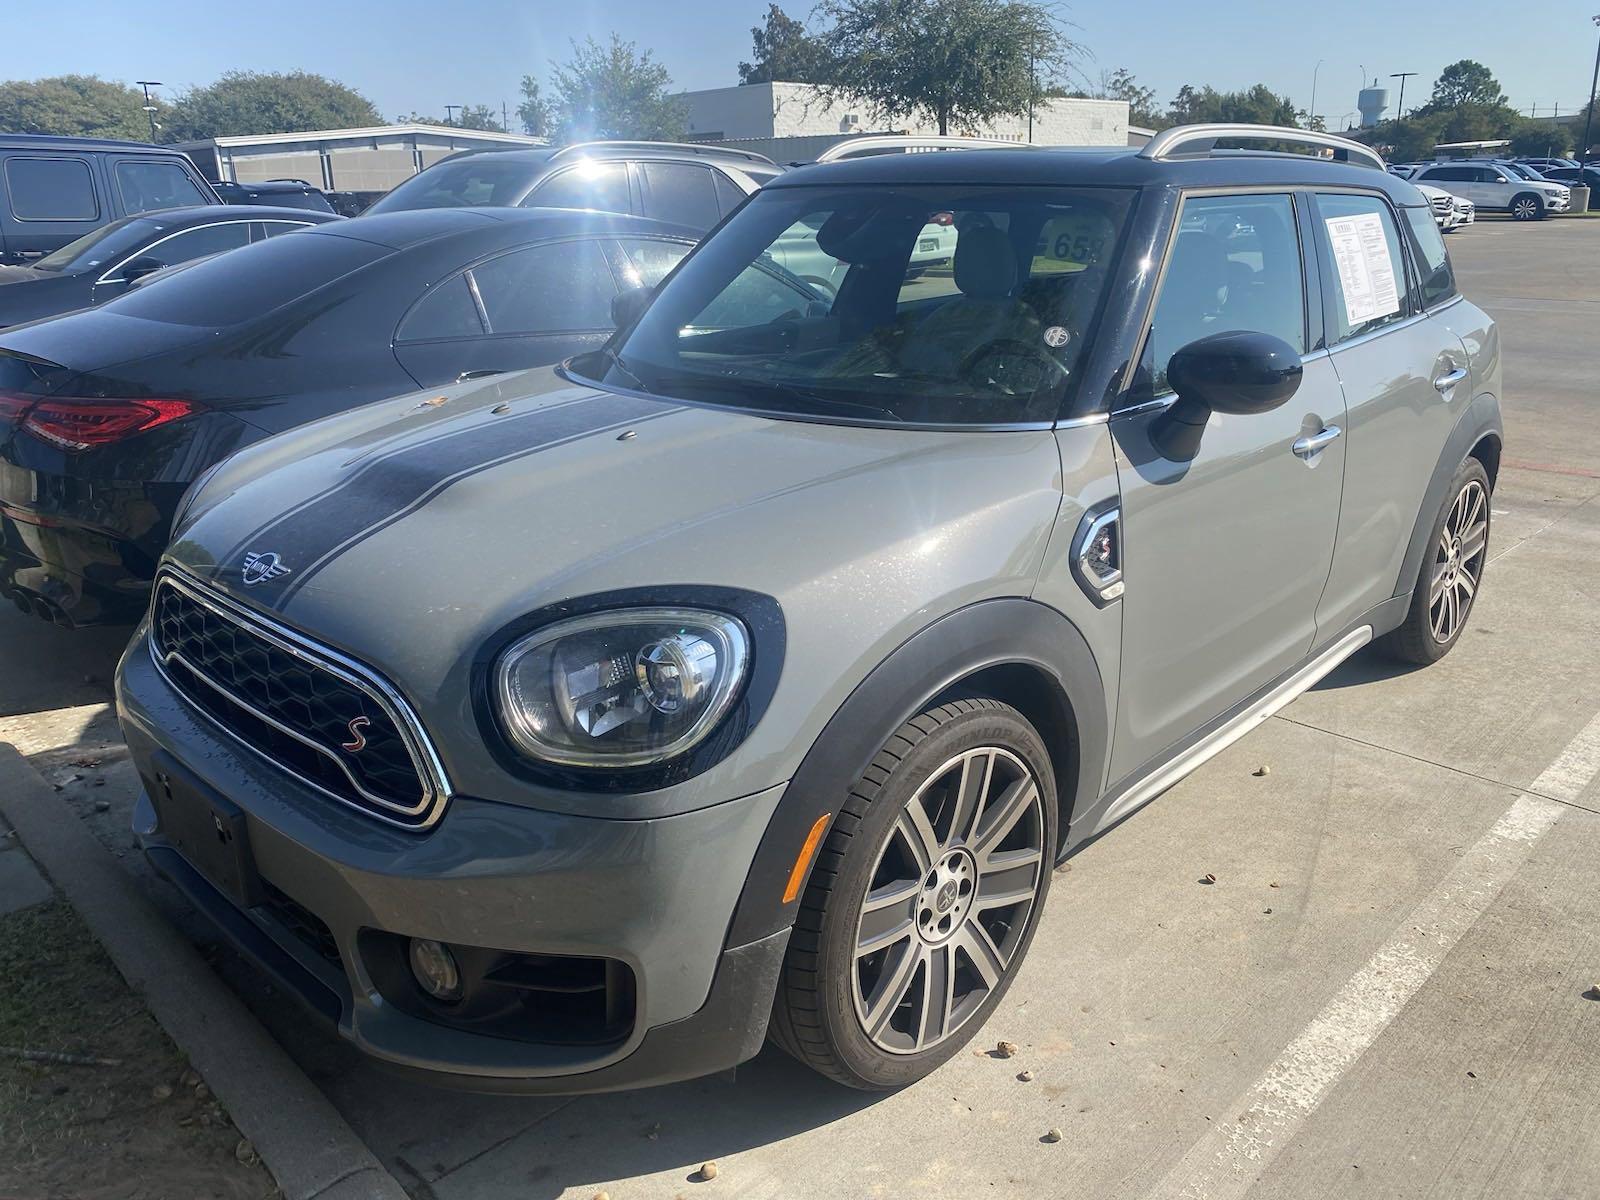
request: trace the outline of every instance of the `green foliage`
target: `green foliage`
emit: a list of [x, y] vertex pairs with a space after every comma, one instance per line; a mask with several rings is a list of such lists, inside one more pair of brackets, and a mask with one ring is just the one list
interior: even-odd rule
[[327, 129], [377, 126], [385, 123], [371, 102], [353, 89], [322, 76], [306, 72], [272, 73], [229, 71], [209, 86], [193, 88], [178, 98], [168, 114], [162, 134], [165, 141], [185, 141], [222, 136], [285, 133]]
[[415, 123], [454, 127], [459, 129], [506, 132], [498, 111], [486, 105], [463, 106], [452, 118], [444, 119], [415, 112], [397, 118], [397, 123]]
[[524, 75], [519, 88], [523, 99], [516, 110], [524, 132], [530, 136], [550, 137], [554, 124], [550, 104], [543, 98], [540, 83], [531, 75]]
[[1471, 105], [1487, 108], [1503, 107], [1506, 99], [1496, 79], [1486, 66], [1473, 60], [1462, 59], [1444, 68], [1434, 84], [1432, 98], [1428, 107], [1435, 110]]
[[1060, 91], [1060, 82], [1080, 48], [1065, 36], [1051, 7], [1028, 0], [821, 0], [817, 10], [829, 24], [820, 37], [829, 59], [826, 89], [832, 94], [865, 100], [878, 121], [922, 116], [942, 133], [973, 129], [997, 116], [1025, 114], [1033, 102]]
[[829, 63], [828, 54], [820, 39], [807, 34], [803, 23], [785, 14], [776, 3], [770, 3], [763, 25], [751, 28], [754, 63], [740, 62], [738, 68], [741, 85], [777, 81], [819, 84], [826, 82]]
[[1575, 131], [1570, 127], [1547, 121], [1523, 119], [1515, 131], [1511, 133], [1511, 152], [1514, 156], [1537, 157], [1569, 157], [1576, 142], [1582, 135], [1581, 123]]
[[1300, 113], [1287, 96], [1277, 94], [1261, 83], [1243, 91], [1220, 92], [1208, 86], [1197, 89], [1187, 84], [1180, 88], [1169, 109], [1167, 124], [1211, 123], [1216, 122], [1296, 126]]
[[18, 80], [0, 82], [0, 131], [9, 132], [110, 138], [145, 141], [150, 137], [147, 116], [142, 110], [143, 96], [141, 89], [87, 75], [65, 75], [28, 81]]
[[572, 58], [554, 67], [552, 84], [555, 97], [556, 128], [559, 140], [569, 142], [596, 139], [632, 139], [671, 140], [683, 138], [687, 122], [687, 106], [681, 97], [669, 95], [670, 75], [648, 50], [638, 53], [633, 42], [624, 42], [614, 32], [604, 46], [591, 37], [572, 43]]
[[1156, 104], [1155, 89], [1141, 86], [1133, 74], [1125, 68], [1119, 68], [1110, 73], [1102, 72], [1097, 85], [1092, 92], [1094, 98], [1126, 101], [1129, 105], [1129, 124], [1160, 130], [1170, 124]]

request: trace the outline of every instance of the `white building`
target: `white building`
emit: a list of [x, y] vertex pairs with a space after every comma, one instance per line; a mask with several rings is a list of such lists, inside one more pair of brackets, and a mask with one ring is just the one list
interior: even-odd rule
[[[688, 106], [688, 136], [692, 141], [737, 143], [782, 161], [809, 158], [844, 137], [867, 132], [904, 132], [919, 135], [937, 134], [937, 127], [923, 122], [898, 122], [893, 129], [878, 129], [867, 103], [826, 99], [815, 84], [773, 82], [687, 92], [682, 94]], [[1033, 115], [1032, 142], [1045, 145], [1129, 145], [1129, 108], [1125, 101], [1059, 98], [1040, 102]], [[950, 129], [949, 133], [1029, 142], [1028, 117], [1007, 117], [969, 129]]]

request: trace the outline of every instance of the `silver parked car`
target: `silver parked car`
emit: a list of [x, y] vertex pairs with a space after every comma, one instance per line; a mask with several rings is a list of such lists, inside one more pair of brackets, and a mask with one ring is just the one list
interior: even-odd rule
[[[1165, 131], [1140, 151], [906, 154], [819, 165], [772, 180], [676, 268], [606, 347], [553, 368], [476, 380], [343, 413], [243, 450], [196, 484], [183, 505], [147, 618], [118, 671], [118, 711], [145, 787], [135, 826], [152, 862], [343, 1036], [389, 1065], [475, 1089], [567, 1092], [639, 1086], [719, 1070], [756, 1054], [767, 1036], [835, 1080], [866, 1089], [909, 1084], [952, 1056], [992, 1014], [1031, 949], [1056, 865], [1373, 642], [1408, 662], [1433, 662], [1457, 644], [1483, 577], [1501, 439], [1499, 342], [1492, 321], [1458, 292], [1430, 207], [1364, 146], [1302, 131], [1209, 125]], [[848, 268], [834, 293], [773, 266], [772, 247], [802, 238]], [[957, 231], [948, 285], [906, 277], [932, 215]], [[1211, 150], [1221, 140], [1305, 144], [1331, 157]]]

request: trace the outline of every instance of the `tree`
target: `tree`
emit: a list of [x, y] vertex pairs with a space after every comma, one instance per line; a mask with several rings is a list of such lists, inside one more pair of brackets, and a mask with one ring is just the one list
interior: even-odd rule
[[540, 83], [531, 75], [523, 75], [520, 88], [523, 99], [517, 108], [517, 114], [525, 133], [537, 137], [549, 137], [553, 128], [553, 122], [550, 104], [542, 97]]
[[1061, 78], [1080, 49], [1063, 34], [1051, 8], [1031, 0], [822, 0], [817, 9], [830, 24], [819, 36], [828, 54], [827, 95], [865, 102], [879, 121], [921, 116], [946, 135], [954, 128], [969, 131], [1001, 115], [1022, 115], [1041, 97], [1059, 93]]
[[1462, 59], [1444, 68], [1435, 82], [1429, 108], [1436, 110], [1459, 107], [1464, 104], [1473, 104], [1486, 107], [1504, 106], [1506, 99], [1497, 81], [1486, 66], [1473, 60]]
[[453, 119], [442, 119], [413, 111], [410, 115], [397, 118], [397, 123], [416, 123], [476, 130], [506, 132], [498, 113], [487, 105], [463, 106]]
[[560, 140], [621, 139], [671, 140], [683, 138], [687, 122], [687, 106], [681, 97], [667, 94], [671, 79], [665, 68], [653, 59], [652, 51], [637, 52], [633, 42], [624, 42], [614, 32], [604, 47], [591, 36], [582, 43], [572, 42], [573, 55], [567, 63], [554, 65], [553, 87], [556, 97], [557, 128]]
[[230, 71], [208, 86], [194, 88], [180, 96], [171, 108], [164, 132], [165, 141], [184, 141], [223, 136], [297, 132], [326, 129], [376, 126], [386, 123], [371, 102], [353, 89], [320, 75], [305, 72], [273, 73]]
[[739, 62], [738, 69], [741, 85], [776, 81], [820, 84], [826, 82], [829, 55], [820, 39], [808, 35], [803, 23], [785, 14], [776, 3], [770, 3], [763, 26], [751, 28], [754, 63]]
[[1173, 101], [1168, 114], [1168, 124], [1215, 123], [1242, 123], [1284, 126], [1296, 126], [1300, 114], [1289, 97], [1274, 93], [1262, 83], [1243, 91], [1219, 92], [1209, 86], [1198, 89], [1186, 84], [1182, 86]]
[[1549, 120], [1525, 119], [1511, 133], [1511, 151], [1514, 155], [1532, 157], [1567, 157], [1582, 134], [1581, 121], [1576, 130]]
[[112, 138], [145, 141], [150, 136], [147, 116], [142, 110], [143, 94], [138, 88], [88, 75], [73, 75], [0, 82], [0, 130], [11, 132]]
[[1094, 98], [1121, 100], [1129, 104], [1129, 123], [1141, 127], [1159, 129], [1168, 124], [1155, 101], [1155, 89], [1141, 86], [1133, 74], [1125, 68], [1119, 68], [1110, 73], [1102, 72], [1097, 85], [1091, 93]]

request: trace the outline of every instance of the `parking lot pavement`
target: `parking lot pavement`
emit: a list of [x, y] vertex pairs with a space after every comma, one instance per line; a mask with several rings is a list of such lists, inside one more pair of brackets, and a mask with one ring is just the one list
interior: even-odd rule
[[[1554, 221], [1527, 226], [1484, 222], [1449, 239], [1464, 290], [1496, 315], [1506, 350], [1507, 455], [1494, 500], [1493, 561], [1463, 645], [1428, 671], [1399, 669], [1365, 653], [1070, 863], [1059, 875], [1028, 964], [978, 1044], [921, 1084], [889, 1097], [844, 1092], [771, 1050], [732, 1074], [637, 1094], [541, 1100], [462, 1096], [391, 1079], [303, 1019], [225, 953], [218, 965], [402, 1183], [429, 1200], [612, 1196], [875, 1196], [1318, 1197], [1338, 1195], [1600, 1196], [1600, 1124], [1593, 1119], [1594, 1080], [1600, 1073], [1600, 1002], [1585, 997], [1600, 975], [1600, 914], [1592, 900], [1600, 845], [1600, 451], [1588, 354], [1600, 305], [1600, 222]], [[12, 681], [55, 772], [73, 772], [62, 733], [103, 731], [77, 687]], [[32, 639], [28, 671], [49, 672], [59, 632], [0, 616], [0, 662]], [[133, 785], [113, 772], [103, 789], [117, 819]], [[1011, 1060], [982, 1053], [1000, 1038], [1022, 1048]], [[690, 1182], [706, 1159], [721, 1167], [715, 1183]], [[67, 717], [36, 707], [59, 689]], [[99, 671], [74, 658], [75, 679]], [[0, 715], [0, 740], [20, 719]], [[69, 802], [89, 781], [66, 782]]]

